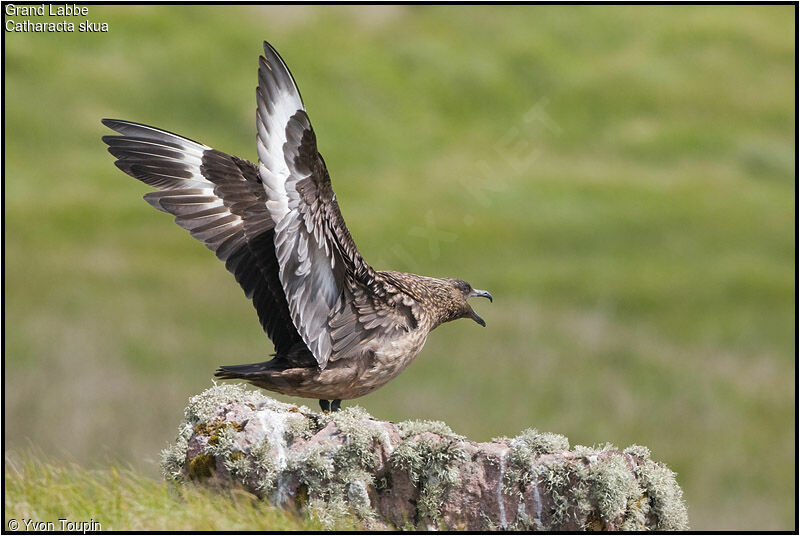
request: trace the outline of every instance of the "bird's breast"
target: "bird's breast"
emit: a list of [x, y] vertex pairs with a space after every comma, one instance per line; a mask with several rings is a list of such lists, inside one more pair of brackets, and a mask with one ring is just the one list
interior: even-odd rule
[[427, 338], [427, 330], [412, 330], [390, 340], [386, 340], [373, 348], [370, 361], [358, 378], [357, 383], [365, 388], [368, 392], [378, 388], [397, 376], [410, 364], [423, 348]]

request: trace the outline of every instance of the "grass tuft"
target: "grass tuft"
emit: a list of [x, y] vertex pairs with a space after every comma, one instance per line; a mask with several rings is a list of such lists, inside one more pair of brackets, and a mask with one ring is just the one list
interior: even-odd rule
[[12, 519], [31, 519], [56, 522], [65, 516], [74, 521], [95, 520], [105, 531], [242, 531], [246, 530], [267, 531], [289, 530], [306, 532], [323, 529], [319, 522], [273, 507], [242, 489], [226, 489], [185, 483], [179, 486], [144, 476], [133, 470], [114, 467], [103, 469], [87, 469], [76, 464], [46, 461], [34, 456], [6, 457], [4, 509], [5, 513], [4, 526]]

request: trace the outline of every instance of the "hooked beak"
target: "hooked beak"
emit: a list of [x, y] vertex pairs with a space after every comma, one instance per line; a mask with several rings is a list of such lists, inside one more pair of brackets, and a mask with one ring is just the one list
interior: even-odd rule
[[492, 296], [488, 291], [482, 290], [473, 289], [470, 294], [469, 297], [482, 297], [487, 298], [492, 302], [493, 300]]
[[[482, 290], [473, 289], [470, 293], [469, 297], [479, 297], [488, 298], [492, 303], [492, 295], [488, 291]], [[477, 323], [483, 327], [487, 327], [485, 322], [473, 309], [471, 312], [471, 318]]]

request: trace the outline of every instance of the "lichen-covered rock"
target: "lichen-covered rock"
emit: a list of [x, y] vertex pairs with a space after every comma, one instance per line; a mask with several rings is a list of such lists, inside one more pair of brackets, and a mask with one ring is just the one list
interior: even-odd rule
[[651, 461], [648, 448], [634, 445], [622, 451], [608, 444], [600, 448], [576, 446], [571, 450], [566, 437], [529, 429], [514, 438], [498, 438], [489, 443], [474, 443], [458, 435], [442, 422], [416, 421], [393, 423], [375, 420], [357, 405], [334, 413], [318, 413], [304, 406], [282, 403], [241, 385], [216, 385], [189, 401], [176, 443], [162, 452], [162, 467], [166, 478], [176, 481], [211, 481], [225, 485], [239, 485], [276, 505], [300, 507], [327, 526], [335, 526], [339, 520], [357, 518], [367, 529], [398, 528], [465, 530], [688, 530], [686, 509], [674, 473], [661, 464]]

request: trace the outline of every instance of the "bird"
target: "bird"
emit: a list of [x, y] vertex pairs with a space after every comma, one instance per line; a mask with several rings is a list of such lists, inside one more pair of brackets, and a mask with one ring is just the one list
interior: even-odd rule
[[263, 362], [219, 367], [214, 376], [223, 379], [239, 379], [275, 393], [318, 400], [322, 411], [339, 411], [342, 402], [369, 394], [400, 374], [418, 356], [430, 332], [443, 323], [467, 317], [485, 328], [486, 324], [467, 300], [478, 296], [492, 300], [492, 295], [460, 279], [429, 277], [389, 270], [376, 270], [363, 259], [346, 225], [297, 84], [278, 52], [265, 40], [259, 62], [256, 95], [257, 164], [168, 131], [132, 121], [102, 118], [102, 123], [118, 134], [101, 137], [121, 171], [156, 189], [143, 196], [152, 207], [174, 216], [174, 221], [217, 255], [251, 300], [262, 327], [275, 347], [271, 359]]

